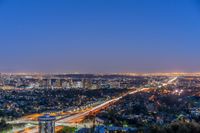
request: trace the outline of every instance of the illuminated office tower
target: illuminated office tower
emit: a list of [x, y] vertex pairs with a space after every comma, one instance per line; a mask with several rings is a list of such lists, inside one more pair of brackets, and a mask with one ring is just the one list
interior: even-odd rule
[[45, 115], [43, 116], [42, 116], [38, 118], [39, 124], [39, 133], [55, 133], [55, 122], [56, 118], [53, 116]]

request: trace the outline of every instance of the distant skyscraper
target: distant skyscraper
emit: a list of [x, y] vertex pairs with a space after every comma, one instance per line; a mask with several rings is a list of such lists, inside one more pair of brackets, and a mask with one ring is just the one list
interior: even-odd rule
[[42, 116], [38, 118], [39, 124], [39, 133], [55, 133], [55, 122], [56, 118], [53, 116], [45, 115], [43, 116]]

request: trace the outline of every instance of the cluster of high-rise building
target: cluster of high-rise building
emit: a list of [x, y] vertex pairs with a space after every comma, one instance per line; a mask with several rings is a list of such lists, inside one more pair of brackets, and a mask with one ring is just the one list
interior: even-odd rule
[[75, 88], [82, 89], [80, 88], [87, 89], [91, 89], [112, 88], [121, 88], [121, 89], [139, 85], [141, 85], [141, 83], [146, 84], [148, 80], [144, 77], [132, 77], [128, 76], [126, 77], [122, 77], [114, 75], [98, 76], [100, 75], [33, 75], [29, 76], [19, 75], [0, 75], [0, 88], [3, 89], [19, 89], [46, 88], [72, 88], [77, 89]]

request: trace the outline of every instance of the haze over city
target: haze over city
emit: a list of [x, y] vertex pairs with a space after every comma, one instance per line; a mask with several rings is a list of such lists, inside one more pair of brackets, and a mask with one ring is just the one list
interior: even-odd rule
[[61, 0], [57, 1], [51, 0], [0, 0], [0, 59], [1, 63], [0, 72], [72, 72], [91, 73], [136, 72], [200, 72], [200, 63], [198, 58], [200, 55], [199, 35], [200, 31], [200, 3], [196, 0], [141, 0], [88, 0]]

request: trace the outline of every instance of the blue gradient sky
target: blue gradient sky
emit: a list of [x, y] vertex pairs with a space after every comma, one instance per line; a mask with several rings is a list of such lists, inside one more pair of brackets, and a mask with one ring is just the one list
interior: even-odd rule
[[75, 71], [87, 73], [106, 72], [167, 72], [176, 71], [193, 72], [200, 71], [200, 2], [197, 0], [0, 0], [0, 72], [7, 72], [75, 72]]

